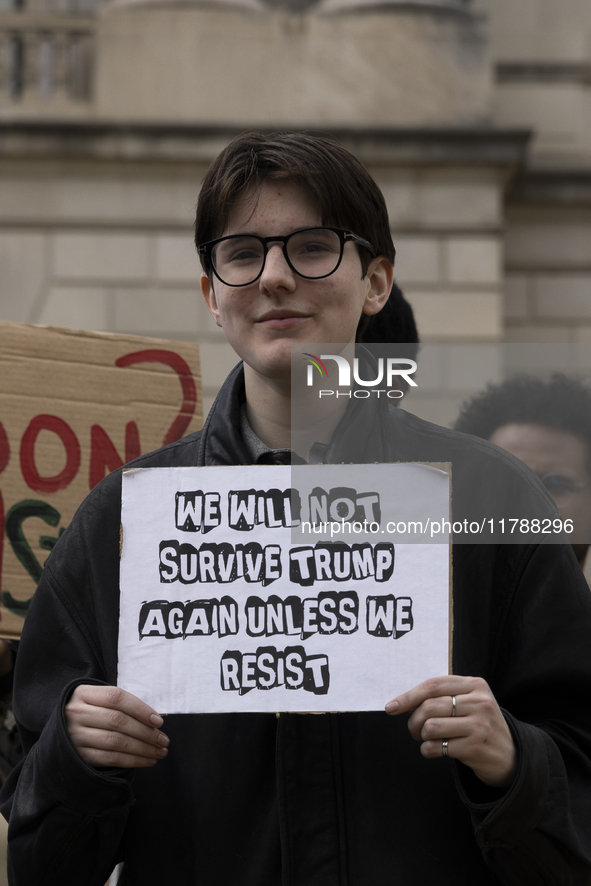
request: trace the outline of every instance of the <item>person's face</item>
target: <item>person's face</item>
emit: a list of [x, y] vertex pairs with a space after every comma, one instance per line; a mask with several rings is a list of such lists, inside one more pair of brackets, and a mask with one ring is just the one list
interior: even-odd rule
[[[381, 309], [389, 294], [392, 282], [392, 265], [384, 258], [373, 259], [366, 275], [362, 277], [360, 257], [354, 244], [348, 241], [344, 248], [343, 259], [336, 272], [328, 277], [315, 280], [304, 279], [293, 272], [285, 260], [280, 243], [270, 244], [263, 273], [255, 283], [237, 288], [226, 286], [215, 277], [201, 276], [201, 287], [207, 305], [217, 325], [223, 329], [230, 343], [246, 364], [246, 369], [271, 379], [288, 379], [291, 371], [291, 344], [316, 342], [347, 343], [353, 341], [361, 313], [374, 314]], [[319, 214], [305, 193], [292, 183], [266, 181], [258, 191], [248, 193], [238, 201], [230, 215], [228, 225], [222, 236], [245, 233], [267, 237], [275, 235], [284, 236], [299, 229], [322, 225]]]
[[540, 477], [550, 473], [558, 473], [584, 485], [565, 497], [560, 497], [557, 501], [557, 506], [562, 519], [572, 519], [575, 527], [576, 542], [591, 542], [591, 493], [590, 478], [587, 467], [587, 446], [582, 439], [567, 431], [542, 425], [511, 423], [498, 428], [490, 438], [492, 442], [511, 453], [525, 463]]

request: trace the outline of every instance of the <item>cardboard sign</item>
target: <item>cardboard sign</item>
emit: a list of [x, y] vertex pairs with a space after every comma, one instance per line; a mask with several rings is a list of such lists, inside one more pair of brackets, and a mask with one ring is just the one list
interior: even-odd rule
[[[428, 678], [449, 672], [450, 562], [449, 535], [440, 535], [433, 544], [399, 544], [400, 535], [390, 535], [392, 515], [401, 520], [400, 495], [412, 498], [414, 520], [450, 520], [450, 477], [445, 471], [419, 464], [298, 466], [296, 490], [290, 466], [153, 468], [125, 471], [123, 478], [118, 684], [163, 713], [380, 710], [391, 698]], [[314, 514], [328, 512], [340, 522], [338, 540], [319, 540], [314, 531]]]
[[45, 559], [85, 496], [106, 474], [135, 457], [201, 428], [202, 420], [200, 374], [197, 344], [7, 323], [0, 323], [0, 530], [0, 635], [4, 637], [18, 637]]

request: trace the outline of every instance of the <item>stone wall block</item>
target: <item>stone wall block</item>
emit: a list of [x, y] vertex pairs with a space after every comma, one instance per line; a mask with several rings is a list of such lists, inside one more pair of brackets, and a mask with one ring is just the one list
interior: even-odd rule
[[112, 331], [110, 297], [108, 291], [100, 287], [72, 287], [54, 286], [49, 291], [37, 322], [42, 324], [58, 326], [76, 329], [84, 329], [98, 331]]
[[517, 326], [511, 326], [506, 329], [503, 336], [505, 341], [509, 343], [529, 343], [533, 344], [550, 343], [568, 343], [572, 341], [572, 330], [566, 326], [547, 326], [532, 324], [525, 324]]
[[384, 196], [391, 225], [396, 227], [403, 228], [407, 225], [416, 223], [417, 215], [417, 191], [415, 182], [408, 177], [402, 177], [398, 180], [391, 180], [383, 175], [383, 171], [378, 168], [369, 167], [369, 171], [376, 180]]
[[441, 265], [439, 251], [439, 241], [435, 238], [399, 236], [394, 235], [394, 241], [396, 249], [395, 277], [401, 288], [406, 283], [435, 283], [441, 280]]
[[587, 326], [577, 327], [573, 332], [573, 339], [575, 343], [585, 345], [591, 344], [591, 325]]
[[451, 228], [459, 226], [482, 227], [499, 225], [502, 213], [501, 198], [498, 185], [474, 182], [442, 183], [432, 182], [423, 184], [417, 195], [420, 219], [423, 224], [444, 228]]
[[6, 168], [4, 174], [0, 176], [0, 221], [17, 220], [34, 223], [65, 224], [82, 222], [86, 224], [107, 223], [116, 229], [118, 225], [133, 223], [140, 227], [157, 224], [164, 229], [169, 225], [180, 225], [189, 230], [194, 221], [195, 207], [201, 179], [206, 166], [174, 164], [174, 154], [170, 166], [165, 172], [133, 168], [126, 164], [116, 165], [107, 176], [99, 168], [73, 168], [69, 174], [65, 167], [47, 171], [42, 175], [33, 175], [27, 170]]
[[560, 318], [567, 320], [591, 319], [591, 274], [549, 274], [536, 276], [533, 280], [536, 315], [541, 318], [545, 318], [553, 320]]
[[180, 338], [186, 340], [194, 340], [198, 337], [200, 313], [200, 294], [191, 289], [163, 289], [143, 291], [116, 289], [113, 291], [114, 303], [114, 331], [160, 337]]
[[500, 244], [496, 238], [466, 238], [450, 238], [445, 242], [447, 273], [449, 282], [463, 284], [495, 284], [499, 282], [501, 275], [501, 265]]
[[528, 299], [529, 281], [527, 275], [517, 274], [508, 274], [505, 280], [504, 289], [504, 314], [506, 319], [526, 319], [529, 314], [529, 303]]
[[15, 231], [0, 233], [0, 319], [15, 322], [31, 322], [35, 320], [35, 308], [43, 293], [46, 274], [46, 237], [42, 234]]
[[360, 15], [358, 9], [327, 15], [311, 7], [300, 17], [283, 8], [269, 9], [260, 4], [257, 12], [219, 4], [178, 6], [173, 10], [155, 5], [142, 11], [119, 4], [101, 4], [98, 37], [97, 116], [110, 119], [233, 122], [246, 127], [259, 124], [308, 128], [328, 125], [385, 126], [395, 120], [399, 126], [479, 125], [489, 117], [492, 80], [483, 25], [480, 17], [439, 17], [370, 6]]
[[156, 237], [155, 254], [155, 263], [156, 277], [161, 280], [180, 281], [194, 281], [197, 287], [201, 271], [201, 266], [193, 240], [192, 232], [169, 234], [161, 234]]
[[495, 98], [495, 122], [502, 127], [530, 127], [535, 134], [532, 152], [536, 159], [548, 158], [551, 162], [558, 155], [580, 162], [589, 151], [589, 133], [586, 123], [588, 116], [588, 88], [583, 84], [559, 83], [536, 83], [518, 84], [499, 84]]
[[588, 383], [591, 382], [591, 325], [580, 329], [574, 330], [573, 339], [574, 343], [572, 347], [575, 357], [574, 361], [577, 372], [585, 374]]
[[59, 233], [53, 237], [53, 273], [55, 277], [100, 280], [111, 280], [141, 278], [146, 279], [150, 272], [150, 245], [148, 236], [139, 234], [91, 232], [93, 233]]
[[502, 325], [502, 301], [498, 292], [482, 293], [456, 293], [450, 292], [428, 293], [415, 292], [406, 294], [414, 310], [420, 335], [423, 340], [469, 340], [473, 339], [496, 340], [501, 337]]
[[506, 258], [509, 266], [520, 267], [568, 267], [574, 265], [590, 266], [591, 262], [591, 219], [568, 223], [556, 221], [552, 223], [548, 222], [542, 224], [529, 220], [510, 220], [506, 237]]

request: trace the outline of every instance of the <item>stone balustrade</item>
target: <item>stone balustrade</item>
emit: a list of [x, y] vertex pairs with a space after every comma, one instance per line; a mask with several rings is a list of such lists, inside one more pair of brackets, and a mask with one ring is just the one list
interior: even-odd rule
[[44, 10], [39, 0], [33, 0], [30, 8], [0, 12], [0, 107], [36, 107], [41, 104], [86, 102], [91, 98], [93, 77], [95, 18], [89, 11], [56, 11], [49, 8], [49, 3]]

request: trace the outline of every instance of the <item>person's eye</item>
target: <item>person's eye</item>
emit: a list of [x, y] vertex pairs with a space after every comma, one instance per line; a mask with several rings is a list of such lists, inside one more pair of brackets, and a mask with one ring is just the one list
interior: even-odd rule
[[289, 252], [295, 256], [308, 257], [331, 255], [338, 253], [339, 249], [338, 239], [335, 243], [331, 238], [319, 237], [315, 237], [308, 239], [296, 240], [290, 245]]
[[257, 241], [238, 241], [232, 242], [230, 241], [225, 243], [223, 248], [218, 252], [218, 260], [225, 264], [244, 264], [254, 261], [261, 261], [263, 256], [263, 246]]
[[571, 494], [576, 489], [576, 483], [572, 479], [562, 475], [554, 474], [550, 474], [545, 477], [543, 482], [549, 493], [554, 496], [565, 495]]
[[300, 250], [301, 254], [307, 254], [320, 253], [329, 251], [328, 244], [317, 241], [311, 241], [301, 245]]
[[244, 262], [249, 261], [260, 258], [261, 253], [256, 251], [255, 249], [249, 249], [243, 248], [231, 254], [228, 260], [234, 262]]

